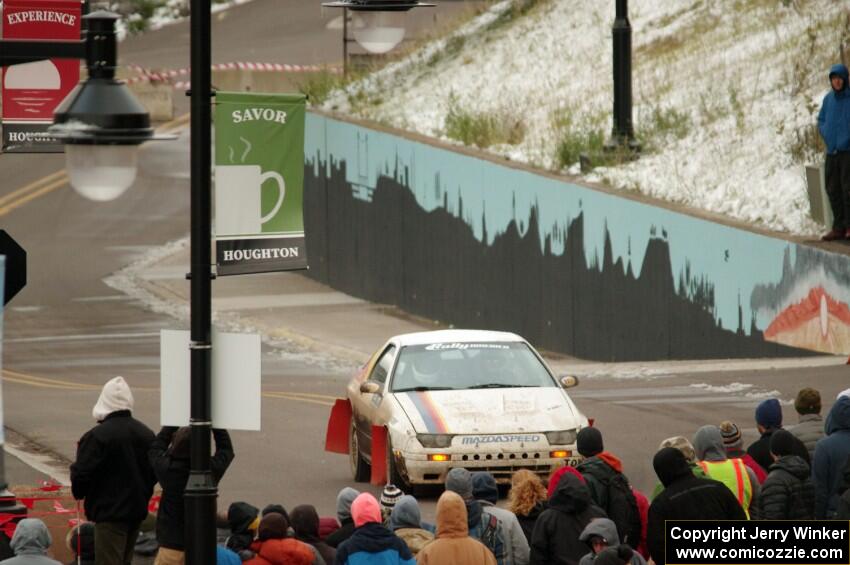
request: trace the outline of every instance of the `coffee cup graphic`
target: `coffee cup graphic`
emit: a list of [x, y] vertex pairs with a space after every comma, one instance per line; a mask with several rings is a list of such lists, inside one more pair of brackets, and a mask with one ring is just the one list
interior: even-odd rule
[[[281, 175], [274, 171], [263, 172], [259, 165], [222, 165], [216, 167], [215, 183], [216, 221], [216, 235], [249, 235], [261, 233], [263, 224], [275, 217], [283, 204], [285, 195], [285, 182]], [[278, 196], [275, 206], [266, 214], [262, 215], [262, 187], [268, 180], [275, 180], [278, 188]]]

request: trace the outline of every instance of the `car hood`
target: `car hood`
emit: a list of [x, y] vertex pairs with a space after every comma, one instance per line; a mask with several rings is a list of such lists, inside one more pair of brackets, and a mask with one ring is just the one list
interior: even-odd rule
[[395, 397], [408, 417], [417, 433], [450, 434], [500, 434], [550, 431], [572, 429], [584, 424], [584, 418], [576, 411], [559, 388], [545, 388], [482, 389], [395, 393]]

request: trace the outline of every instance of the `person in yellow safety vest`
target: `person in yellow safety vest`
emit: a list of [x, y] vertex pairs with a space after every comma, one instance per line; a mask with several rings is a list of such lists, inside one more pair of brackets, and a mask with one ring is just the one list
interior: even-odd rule
[[728, 459], [726, 454], [720, 429], [712, 424], [700, 428], [696, 433], [693, 440], [693, 444], [699, 464], [707, 477], [721, 482], [729, 488], [749, 518], [750, 514], [750, 509], [760, 492], [760, 487], [754, 472], [750, 469], [739, 459]]

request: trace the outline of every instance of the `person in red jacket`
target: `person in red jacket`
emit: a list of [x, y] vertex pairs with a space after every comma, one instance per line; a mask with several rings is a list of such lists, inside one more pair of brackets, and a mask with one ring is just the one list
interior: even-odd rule
[[286, 538], [289, 525], [285, 517], [281, 514], [273, 512], [263, 517], [258, 528], [258, 538], [251, 546], [251, 550], [255, 553], [255, 557], [243, 563], [245, 565], [313, 565], [316, 560], [314, 550], [308, 545], [293, 538]]

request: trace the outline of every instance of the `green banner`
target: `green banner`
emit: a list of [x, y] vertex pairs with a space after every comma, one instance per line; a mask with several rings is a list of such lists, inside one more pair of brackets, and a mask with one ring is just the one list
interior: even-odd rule
[[223, 275], [300, 269], [307, 268], [303, 218], [304, 139], [306, 99], [303, 95], [219, 92], [216, 96], [215, 117], [215, 222], [217, 271]]

